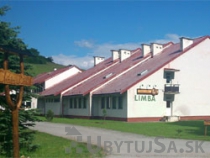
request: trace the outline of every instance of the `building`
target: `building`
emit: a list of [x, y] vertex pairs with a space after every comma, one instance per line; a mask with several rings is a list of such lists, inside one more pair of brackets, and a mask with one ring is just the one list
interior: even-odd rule
[[[74, 66], [68, 66], [60, 69], [56, 69], [55, 67], [54, 71], [50, 72], [43, 73], [39, 75], [34, 78], [33, 83], [35, 87], [33, 90], [33, 93], [36, 94], [37, 94], [38, 99], [36, 98], [32, 98], [31, 104], [31, 108], [37, 108], [43, 111], [45, 106], [44, 103], [45, 105], [44, 97], [40, 95], [44, 91], [45, 91], [59, 83], [77, 74], [83, 72], [78, 67]], [[53, 99], [52, 102], [59, 100], [57, 99]], [[37, 107], [37, 103], [39, 106], [41, 107]]]
[[142, 43], [142, 47], [131, 51], [122, 49], [118, 50], [112, 50], [112, 57], [107, 59], [99, 57], [94, 57], [95, 62], [94, 67], [56, 85], [41, 94], [53, 98], [59, 97], [61, 101], [60, 105], [55, 106], [52, 104], [48, 106], [57, 114], [68, 117], [89, 118], [99, 118], [103, 117], [103, 110], [106, 109], [106, 118], [109, 119], [132, 122], [139, 121], [158, 121], [164, 119], [168, 121], [172, 121], [194, 119], [210, 119], [210, 102], [208, 98], [210, 94], [208, 91], [210, 87], [208, 80], [210, 76], [210, 72], [208, 68], [210, 61], [210, 36], [206, 36], [193, 39], [182, 37], [179, 43], [173, 43], [171, 42], [164, 44], [151, 43], [150, 45]]

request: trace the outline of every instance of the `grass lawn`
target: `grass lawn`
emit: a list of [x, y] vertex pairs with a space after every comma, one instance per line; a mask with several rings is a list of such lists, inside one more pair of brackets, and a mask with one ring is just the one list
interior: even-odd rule
[[[208, 131], [207, 136], [204, 136], [204, 125], [203, 121], [190, 121], [168, 122], [149, 122], [131, 123], [118, 121], [100, 120], [96, 120], [90, 119], [92, 120], [84, 119], [80, 119], [60, 118], [53, 118], [52, 122], [55, 123], [63, 123], [68, 124], [85, 126], [102, 128], [114, 130], [139, 134], [150, 136], [161, 136], [171, 138], [189, 139], [198, 140], [203, 140], [210, 141], [210, 126]], [[44, 121], [46, 121], [47, 120], [43, 117], [39, 117]]]
[[[71, 144], [73, 141], [62, 138], [39, 132], [37, 132], [36, 135], [34, 142], [34, 144], [39, 144], [40, 146], [36, 151], [32, 152], [26, 152], [21, 150], [20, 152], [20, 156], [23, 156], [33, 158], [61, 158], [74, 157], [72, 158], [82, 157], [86, 158], [87, 157], [103, 157], [104, 153], [103, 150], [99, 151], [98, 153], [94, 155], [89, 152], [85, 143], [77, 143], [77, 145], [76, 147], [82, 148], [82, 153], [78, 153], [77, 154], [76, 149], [73, 148], [70, 153], [66, 148], [70, 148]], [[1, 158], [1, 154], [0, 156]]]

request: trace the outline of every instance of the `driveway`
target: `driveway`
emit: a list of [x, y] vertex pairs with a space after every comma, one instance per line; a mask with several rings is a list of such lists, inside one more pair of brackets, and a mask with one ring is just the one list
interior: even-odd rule
[[[206, 141], [185, 140], [177, 139], [172, 139], [157, 137], [149, 137], [141, 135], [134, 134], [116, 131], [97, 128], [91, 127], [86, 127], [74, 125], [66, 124], [49, 123], [43, 122], [37, 122], [35, 127], [31, 128], [32, 129], [51, 134], [52, 135], [59, 136], [68, 139], [75, 140], [79, 142], [87, 142], [88, 151], [93, 153], [97, 151], [97, 148], [92, 150], [90, 143], [98, 146], [102, 146], [107, 153], [107, 158], [133, 157], [158, 158], [168, 157], [198, 158], [210, 158], [210, 142]], [[76, 148], [78, 152], [83, 152], [78, 148], [76, 143], [72, 143], [66, 150], [67, 153], [71, 151], [71, 148]]]

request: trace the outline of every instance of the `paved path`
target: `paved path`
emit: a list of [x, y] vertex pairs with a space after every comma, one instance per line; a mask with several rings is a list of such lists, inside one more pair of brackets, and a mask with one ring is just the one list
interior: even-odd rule
[[[96, 128], [92, 127], [86, 127], [74, 125], [64, 124], [59, 124], [42, 122], [38, 122], [32, 129], [58, 136], [77, 141], [82, 142], [86, 142], [94, 144], [103, 147], [107, 153], [108, 158], [133, 157], [158, 158], [169, 157], [174, 158], [172, 157], [185, 158], [210, 158], [210, 142], [206, 141], [206, 142], [201, 141], [172, 139], [149, 137], [141, 135], [134, 134], [116, 131]], [[72, 147], [77, 148], [79, 153], [80, 151], [76, 145], [77, 144], [70, 144], [69, 148], [66, 149], [66, 152], [69, 152]], [[98, 149], [93, 150], [88, 144], [89, 152], [94, 152]]]

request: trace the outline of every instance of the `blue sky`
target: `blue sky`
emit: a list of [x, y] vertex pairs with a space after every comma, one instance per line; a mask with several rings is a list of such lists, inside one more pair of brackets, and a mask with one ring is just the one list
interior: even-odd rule
[[210, 35], [210, 1], [116, 1], [74, 1], [70, 0], [60, 1], [33, 1], [29, 0], [19, 1], [5, 1], [0, 0], [0, 6], [7, 5], [11, 7], [11, 10], [7, 12], [6, 16], [0, 17], [1, 20], [11, 22], [12, 26], [21, 26], [19, 38], [22, 38], [29, 48], [35, 48], [39, 50], [40, 54], [47, 57], [52, 56], [55, 62], [66, 65], [73, 64], [86, 69], [93, 66], [92, 56], [101, 56], [107, 58], [111, 56], [110, 50], [115, 49], [135, 49], [141, 46], [142, 43], [148, 43], [155, 42], [162, 43], [170, 41], [175, 42], [179, 42], [179, 37], [183, 36], [193, 38], [205, 35]]

